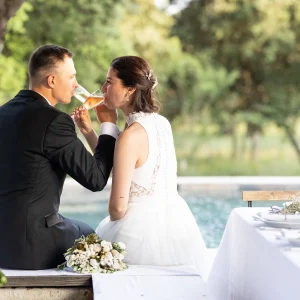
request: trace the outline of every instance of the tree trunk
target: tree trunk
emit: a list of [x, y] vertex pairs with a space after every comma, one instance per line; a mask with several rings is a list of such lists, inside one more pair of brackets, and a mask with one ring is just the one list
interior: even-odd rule
[[234, 123], [232, 130], [231, 136], [232, 146], [232, 152], [231, 156], [232, 160], [238, 160], [238, 137], [236, 131], [235, 125]]
[[283, 125], [283, 129], [284, 128], [287, 135], [291, 143], [295, 150], [296, 151], [297, 157], [300, 163], [300, 149], [296, 139], [291, 128], [289, 126], [285, 125]]
[[259, 134], [260, 133], [256, 132], [251, 135], [251, 147], [250, 158], [251, 162], [255, 162], [257, 159], [257, 152], [258, 146]]
[[8, 20], [13, 16], [24, 1], [25, 0], [0, 0], [0, 53], [2, 52], [4, 43], [6, 29]]
[[238, 137], [236, 127], [236, 119], [235, 115], [233, 115], [230, 129], [231, 141], [231, 159], [234, 161], [238, 160]]

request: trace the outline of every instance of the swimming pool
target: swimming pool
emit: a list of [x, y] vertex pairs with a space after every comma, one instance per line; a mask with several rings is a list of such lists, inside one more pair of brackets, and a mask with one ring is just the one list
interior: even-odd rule
[[[237, 182], [229, 184], [217, 184], [213, 181], [209, 184], [199, 184], [184, 184], [180, 185], [179, 193], [185, 199], [191, 210], [201, 231], [206, 244], [208, 248], [214, 248], [218, 247], [228, 219], [229, 215], [233, 208], [238, 207], [247, 206], [247, 204], [242, 202], [241, 197], [242, 190], [300, 190], [300, 185], [284, 184], [283, 180], [280, 184], [268, 184], [268, 181], [263, 182], [258, 179], [251, 184], [242, 184]], [[67, 217], [77, 219], [85, 222], [95, 229], [101, 220], [107, 216], [107, 206], [109, 195], [109, 186], [104, 191], [95, 193], [88, 191], [72, 180], [67, 180], [62, 196], [60, 212]], [[259, 206], [280, 205], [281, 202], [269, 202], [264, 202], [254, 203], [254, 206]]]

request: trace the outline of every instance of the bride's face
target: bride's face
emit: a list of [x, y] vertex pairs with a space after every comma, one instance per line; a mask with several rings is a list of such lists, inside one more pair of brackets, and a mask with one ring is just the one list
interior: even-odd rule
[[128, 88], [124, 86], [121, 80], [117, 77], [116, 72], [112, 67], [108, 71], [106, 80], [104, 84], [101, 89], [104, 94], [104, 102], [109, 109], [112, 109], [121, 108], [127, 105], [128, 105]]

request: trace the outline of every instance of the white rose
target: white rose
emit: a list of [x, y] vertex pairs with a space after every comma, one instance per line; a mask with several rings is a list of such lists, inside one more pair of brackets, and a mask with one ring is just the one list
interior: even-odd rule
[[107, 245], [107, 241], [103, 240], [102, 239], [101, 244], [100, 242], [101, 247], [105, 247]]
[[118, 262], [114, 262], [112, 266], [113, 268], [113, 269], [117, 270], [121, 267], [120, 266]]
[[90, 261], [90, 265], [94, 267], [97, 267], [98, 265], [98, 261], [97, 263], [96, 259], [91, 259]]
[[73, 267], [71, 266], [75, 263], [72, 261], [67, 261], [67, 266], [69, 267]]
[[111, 252], [113, 256], [114, 257], [118, 257], [119, 256], [119, 252], [117, 250], [113, 249], [112, 251], [111, 249]]
[[94, 251], [96, 252], [100, 252], [101, 250], [101, 246], [98, 244], [97, 243], [94, 247]]
[[123, 242], [119, 242], [117, 243], [119, 247], [123, 250], [127, 249], [126, 248], [126, 246]]
[[107, 253], [109, 253], [111, 249], [109, 246], [110, 245], [107, 245], [103, 247], [103, 251]]
[[111, 252], [107, 252], [106, 254], [105, 252], [105, 258], [109, 260], [112, 260], [113, 258], [113, 256]]
[[108, 260], [106, 264], [109, 266], [112, 266], [113, 264], [113, 262], [109, 260], [109, 262]]
[[101, 259], [100, 261], [100, 265], [104, 266], [105, 264], [106, 266], [106, 260], [105, 259]]
[[121, 252], [118, 257], [120, 260], [124, 259], [124, 256]]

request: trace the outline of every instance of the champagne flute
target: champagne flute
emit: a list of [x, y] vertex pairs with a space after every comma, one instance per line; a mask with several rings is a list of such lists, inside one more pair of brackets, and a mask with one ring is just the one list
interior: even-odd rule
[[83, 86], [78, 85], [74, 92], [74, 96], [80, 101], [82, 102], [84, 107], [88, 110], [93, 108], [98, 105], [104, 100], [104, 96], [101, 90], [99, 89], [90, 94], [87, 90], [82, 87]]

